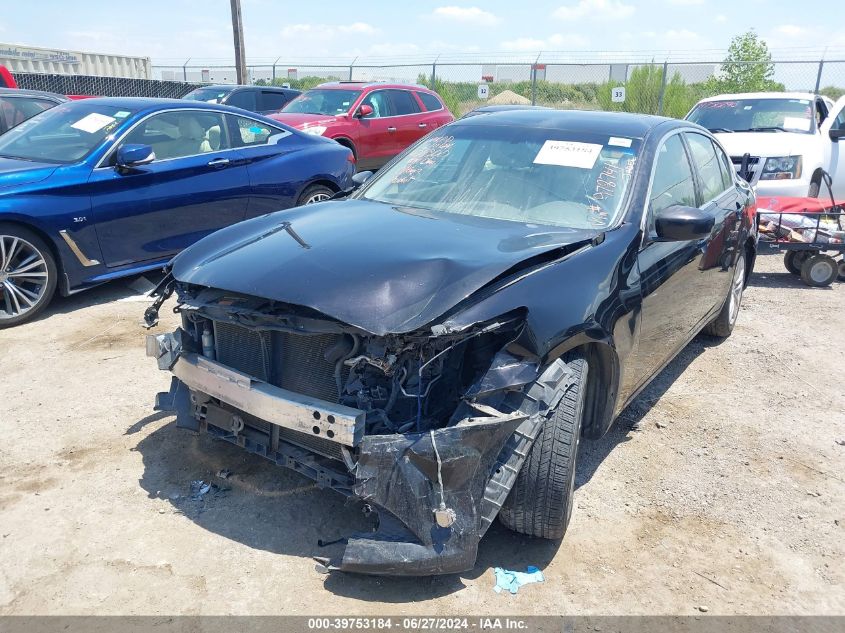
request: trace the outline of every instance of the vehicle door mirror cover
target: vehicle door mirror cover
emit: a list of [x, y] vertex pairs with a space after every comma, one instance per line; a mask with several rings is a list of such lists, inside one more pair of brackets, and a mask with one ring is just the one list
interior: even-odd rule
[[126, 144], [118, 148], [116, 158], [116, 163], [118, 167], [134, 167], [151, 163], [155, 158], [155, 154], [151, 146], [143, 144]]
[[845, 129], [830, 129], [829, 134], [830, 139], [834, 142], [838, 142], [841, 138], [845, 137]]
[[373, 177], [374, 173], [368, 170], [366, 171], [362, 171], [357, 173], [352, 176], [352, 181], [356, 188], [360, 187]]
[[357, 115], [359, 118], [371, 115], [374, 111], [371, 105], [363, 104], [358, 108]]
[[687, 241], [705, 238], [710, 235], [715, 223], [715, 218], [699, 209], [682, 205], [674, 205], [662, 211], [655, 221], [655, 227], [658, 238], [662, 241]]

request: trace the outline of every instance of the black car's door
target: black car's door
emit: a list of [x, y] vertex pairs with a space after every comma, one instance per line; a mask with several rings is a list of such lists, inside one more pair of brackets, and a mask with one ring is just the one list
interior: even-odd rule
[[118, 144], [143, 144], [152, 146], [156, 158], [152, 163], [129, 170], [118, 170], [114, 164], [117, 146], [100, 167], [94, 169], [89, 181], [96, 230], [107, 265], [112, 267], [169, 257], [211, 232], [244, 219], [251, 190], [245, 161], [238, 150], [232, 148], [224, 122], [224, 113], [215, 111], [180, 109], [157, 113], [138, 123]]
[[[633, 370], [628, 374], [630, 383], [624, 386], [627, 393], [634, 391], [666, 363], [699, 329], [720, 296], [723, 301], [727, 290], [721, 286], [722, 279], [713, 272], [714, 238], [720, 232], [718, 219], [724, 214], [720, 204], [709, 201], [702, 204], [697, 172], [693, 168], [688, 147], [681, 133], [676, 132], [664, 139], [657, 153], [644, 222], [643, 243], [637, 258], [641, 278], [642, 310], [640, 332]], [[708, 238], [685, 241], [660, 241], [654, 230], [655, 220], [664, 210], [674, 205], [700, 207], [717, 216], [717, 226]]]
[[699, 264], [701, 273], [707, 278], [711, 292], [700, 297], [702, 303], [699, 310], [703, 318], [708, 320], [723, 304], [731, 284], [733, 265], [738, 248], [744, 210], [744, 204], [740, 202], [740, 194], [734, 183], [733, 170], [729, 173], [726, 167], [730, 163], [723, 151], [707, 135], [687, 131], [684, 135], [699, 186], [701, 208], [714, 217], [714, 229]]

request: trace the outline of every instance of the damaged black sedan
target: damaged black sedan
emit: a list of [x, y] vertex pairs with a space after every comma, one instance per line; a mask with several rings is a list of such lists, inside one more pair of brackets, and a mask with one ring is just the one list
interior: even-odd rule
[[336, 556], [323, 559], [324, 568], [375, 574], [430, 575], [472, 569], [480, 540], [495, 518], [517, 532], [550, 539], [562, 538], [571, 516], [578, 438], [600, 438], [624, 406], [701, 330], [722, 338], [731, 334], [756, 251], [753, 193], [736, 175], [724, 150], [706, 130], [686, 122], [646, 116], [528, 109], [467, 118], [436, 131], [405, 152], [347, 198], [272, 214], [220, 230], [175, 257], [147, 319], [153, 322], [162, 300], [175, 292], [182, 325], [175, 333], [148, 337], [148, 354], [174, 375], [170, 392], [158, 395], [158, 408], [176, 411], [178, 426], [210, 433], [359, 501], [376, 519], [373, 532], [351, 534]]

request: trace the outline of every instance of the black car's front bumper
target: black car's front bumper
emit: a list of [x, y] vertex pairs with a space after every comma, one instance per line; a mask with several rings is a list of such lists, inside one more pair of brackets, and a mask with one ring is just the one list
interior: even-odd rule
[[357, 498], [379, 515], [378, 528], [372, 533], [350, 535], [342, 556], [321, 561], [325, 569], [385, 575], [434, 575], [465, 571], [474, 567], [479, 541], [500, 510], [547, 414], [554, 407], [568, 384], [571, 372], [561, 360], [554, 363], [530, 386], [505, 393], [497, 408], [483, 405], [466, 405], [466, 416], [454, 425], [422, 433], [363, 435], [364, 412], [280, 389], [198, 355], [182, 351], [177, 335], [168, 334], [148, 338], [148, 354], [158, 359], [160, 368], [174, 372], [170, 391], [157, 396], [157, 409], [175, 411], [178, 426], [211, 434], [313, 479], [320, 485]]

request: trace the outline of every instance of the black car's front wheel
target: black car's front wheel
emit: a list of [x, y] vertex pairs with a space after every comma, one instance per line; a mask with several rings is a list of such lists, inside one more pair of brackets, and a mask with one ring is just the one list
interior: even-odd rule
[[735, 263], [731, 285], [721, 310], [715, 319], [705, 326], [704, 333], [708, 335], [720, 338], [730, 337], [737, 319], [746, 282], [746, 256], [744, 252], [740, 252]]
[[588, 372], [588, 364], [583, 356], [575, 355], [569, 358], [567, 364], [574, 373], [574, 378], [555, 409], [549, 416], [533, 445], [511, 491], [498, 515], [501, 522], [510, 529], [527, 535], [550, 539], [559, 539], [563, 537], [569, 522], [573, 505], [576, 459], [582, 425], [583, 408]]
[[55, 291], [57, 280], [57, 271], [54, 257], [44, 241], [32, 232], [19, 226], [0, 223], [0, 329], [17, 325], [34, 317], [47, 306]]

